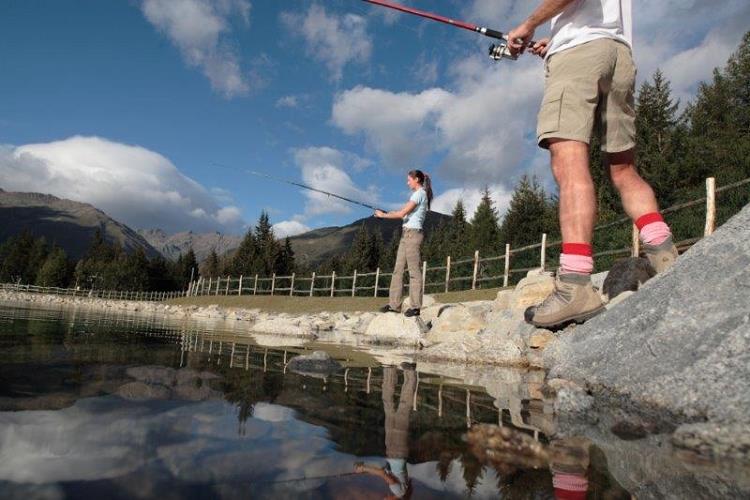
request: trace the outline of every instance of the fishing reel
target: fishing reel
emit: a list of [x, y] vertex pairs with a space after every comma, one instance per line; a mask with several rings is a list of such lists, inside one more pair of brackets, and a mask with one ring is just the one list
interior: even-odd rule
[[511, 53], [510, 49], [508, 48], [508, 44], [507, 40], [501, 40], [496, 44], [490, 45], [489, 50], [489, 56], [492, 60], [497, 61], [504, 59], [509, 59], [514, 61], [518, 59], [518, 56]]

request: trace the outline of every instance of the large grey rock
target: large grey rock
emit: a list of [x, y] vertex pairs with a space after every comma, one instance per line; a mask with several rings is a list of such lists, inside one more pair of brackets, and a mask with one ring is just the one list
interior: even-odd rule
[[364, 335], [367, 341], [377, 343], [382, 343], [406, 345], [417, 345], [422, 338], [422, 330], [418, 321], [415, 317], [407, 318], [403, 314], [387, 313], [379, 314], [371, 320], [366, 329]]
[[427, 340], [434, 342], [442, 342], [461, 339], [462, 337], [475, 335], [486, 326], [484, 311], [479, 307], [473, 307], [462, 304], [455, 304], [447, 307], [432, 322], [432, 327], [430, 331], [427, 335]]
[[[701, 241], [679, 258], [672, 268], [646, 283], [639, 292], [616, 307], [589, 321], [546, 349], [545, 358], [553, 367], [550, 375], [577, 381], [584, 384], [598, 396], [658, 424], [660, 428], [673, 428], [683, 423], [700, 422], [729, 425], [744, 424], [745, 432], [750, 432], [750, 206], [747, 206], [711, 236]], [[709, 444], [712, 433], [710, 424], [684, 442], [695, 443], [698, 438]]]
[[287, 369], [293, 372], [303, 374], [313, 374], [328, 375], [334, 373], [343, 369], [342, 365], [331, 357], [326, 351], [316, 351], [311, 354], [298, 356], [289, 361], [287, 365]]

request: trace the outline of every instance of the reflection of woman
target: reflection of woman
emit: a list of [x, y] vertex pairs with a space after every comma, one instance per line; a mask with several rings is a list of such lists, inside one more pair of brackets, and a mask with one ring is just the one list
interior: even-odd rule
[[421, 246], [423, 239], [423, 225], [433, 197], [430, 178], [420, 170], [411, 170], [407, 176], [407, 185], [413, 192], [409, 200], [400, 210], [388, 212], [376, 210], [375, 216], [379, 218], [396, 219], [403, 219], [403, 227], [390, 287], [389, 304], [382, 308], [381, 312], [400, 312], [403, 292], [403, 273], [407, 265], [410, 277], [409, 295], [411, 307], [405, 312], [405, 316], [419, 316], [422, 298], [422, 280], [420, 268], [421, 260]]
[[416, 373], [413, 368], [404, 369], [404, 383], [400, 394], [398, 408], [395, 407], [393, 400], [398, 374], [394, 367], [385, 367], [383, 374], [382, 397], [385, 415], [386, 466], [382, 468], [359, 463], [355, 465], [355, 472], [372, 474], [383, 479], [388, 485], [391, 495], [385, 498], [398, 499], [406, 499], [411, 497], [412, 487], [407, 468], [409, 420], [412, 402], [416, 389]]

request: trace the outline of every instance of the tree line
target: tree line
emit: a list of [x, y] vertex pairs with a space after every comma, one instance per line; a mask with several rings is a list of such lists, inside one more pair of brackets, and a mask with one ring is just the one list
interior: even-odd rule
[[[397, 231], [386, 244], [380, 231], [360, 227], [350, 247], [344, 254], [330, 257], [314, 269], [307, 263], [298, 263], [288, 237], [281, 241], [275, 237], [268, 213], [262, 212], [256, 225], [248, 230], [237, 250], [227, 255], [219, 255], [214, 251], [198, 266], [192, 249], [173, 263], [161, 257], [149, 259], [141, 249], [128, 254], [119, 245], [106, 242], [98, 230], [85, 256], [74, 264], [62, 249], [26, 232], [5, 241], [0, 247], [0, 281], [31, 283], [46, 286], [78, 286], [146, 291], [183, 289], [192, 275], [215, 276], [288, 275], [292, 273], [344, 274], [373, 272], [377, 267], [389, 271], [394, 263], [400, 235]], [[750, 35], [749, 31], [723, 68], [714, 70], [711, 80], [700, 85], [692, 101], [683, 106], [673, 97], [670, 83], [658, 69], [638, 90], [636, 106], [637, 120], [637, 164], [641, 173], [653, 188], [662, 208], [704, 196], [705, 177], [714, 176], [720, 186], [750, 177]], [[461, 200], [453, 207], [452, 218], [427, 234], [423, 247], [423, 258], [431, 265], [444, 265], [447, 254], [455, 260], [471, 258], [477, 249], [483, 257], [503, 254], [506, 243], [515, 248], [540, 242], [541, 233], [547, 233], [550, 241], [559, 238], [556, 194], [546, 191], [537, 178], [523, 175], [515, 185], [507, 212], [501, 217], [486, 187], [476, 211], [469, 216]], [[615, 220], [625, 215], [609, 176], [596, 134], [591, 143], [591, 170], [598, 197], [600, 224]], [[666, 218], [678, 240], [701, 235], [704, 222], [702, 207], [669, 214]], [[750, 190], [744, 188], [721, 194], [717, 201], [717, 223], [722, 223], [750, 201]], [[594, 244], [597, 250], [625, 247], [630, 243], [631, 225], [624, 224], [596, 232]], [[513, 268], [534, 267], [538, 262], [538, 253], [513, 255]], [[502, 261], [482, 266], [480, 275], [497, 275]], [[597, 259], [597, 267], [607, 268], [615, 257]], [[559, 248], [549, 248], [549, 263], [555, 262]]]

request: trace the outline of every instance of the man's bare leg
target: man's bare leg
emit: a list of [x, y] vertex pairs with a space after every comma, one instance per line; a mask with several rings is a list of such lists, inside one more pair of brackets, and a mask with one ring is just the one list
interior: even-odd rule
[[644, 244], [643, 249], [654, 269], [659, 273], [671, 267], [678, 255], [677, 250], [673, 242], [671, 231], [659, 213], [657, 201], [652, 188], [638, 173], [634, 163], [634, 151], [630, 150], [619, 153], [612, 153], [608, 155], [611, 179], [619, 193], [625, 210], [629, 217], [633, 220], [640, 231], [640, 237]]
[[552, 171], [559, 188], [559, 218], [563, 242], [591, 244], [596, 216], [596, 199], [594, 186], [589, 167], [589, 149], [586, 143], [568, 140], [550, 139], [549, 144], [551, 159]]
[[625, 212], [634, 222], [646, 214], [658, 212], [658, 206], [654, 192], [650, 186], [639, 174], [635, 166], [634, 153], [632, 149], [624, 152], [608, 154], [610, 173], [613, 184], [619, 193]]

